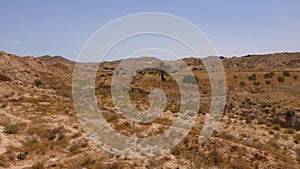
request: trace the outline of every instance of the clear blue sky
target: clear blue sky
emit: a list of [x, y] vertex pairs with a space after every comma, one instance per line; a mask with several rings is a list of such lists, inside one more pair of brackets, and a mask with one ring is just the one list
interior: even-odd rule
[[240, 0], [217, 1], [213, 0], [208, 1], [158, 0], [109, 0], [105, 1], [63, 0], [50, 0], [46, 1], [36, 0], [0, 0], [0, 19], [1, 23], [0, 28], [0, 50], [24, 56], [27, 55], [38, 56], [46, 54], [55, 55], [61, 55], [74, 61], [78, 55], [81, 48], [88, 38], [98, 29], [105, 24], [122, 16], [138, 12], [161, 12], [173, 14], [179, 16], [188, 20], [197, 26], [205, 33], [215, 46], [220, 55], [229, 56], [250, 54], [257, 53], [269, 53], [289, 51], [300, 51], [300, 12], [299, 8], [300, 4], [300, 0], [264, 0], [266, 1], [254, 0], [250, 1]]

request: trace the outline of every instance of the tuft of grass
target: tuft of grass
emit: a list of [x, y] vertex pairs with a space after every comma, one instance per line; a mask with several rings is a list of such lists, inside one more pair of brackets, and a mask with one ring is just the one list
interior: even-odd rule
[[261, 125], [267, 123], [262, 119], [258, 119], [257, 124]]
[[208, 156], [215, 167], [216, 166], [221, 166], [221, 165], [223, 162], [222, 155], [215, 149], [209, 153]]
[[180, 112], [180, 107], [178, 106], [173, 106], [171, 109], [172, 114], [173, 113], [177, 113]]
[[0, 156], [0, 168], [3, 168], [1, 167], [6, 168], [10, 167], [9, 163], [8, 165], [8, 161], [2, 153]]
[[8, 125], [4, 127], [4, 131], [2, 132], [9, 134], [17, 134], [19, 130], [19, 127], [16, 125]]
[[279, 131], [281, 127], [279, 124], [276, 124], [272, 126], [272, 129], [275, 130]]
[[176, 147], [171, 150], [171, 155], [172, 153], [175, 157], [176, 156], [180, 155], [180, 149]]
[[294, 134], [294, 129], [290, 128], [286, 129], [285, 129], [284, 133], [287, 134]]
[[231, 162], [230, 163], [226, 168], [231, 169], [252, 169], [251, 165], [249, 164], [244, 160], [240, 158], [240, 159], [235, 160]]
[[34, 169], [43, 169], [44, 167], [44, 163], [42, 162], [37, 162], [33, 164], [31, 168]]

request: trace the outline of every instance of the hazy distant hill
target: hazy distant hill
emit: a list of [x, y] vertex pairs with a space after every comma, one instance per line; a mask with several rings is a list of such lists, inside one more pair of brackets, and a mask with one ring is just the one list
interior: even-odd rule
[[55, 62], [70, 63], [74, 63], [74, 62], [65, 58], [61, 56], [57, 56], [43, 55], [45, 56], [36, 57], [40, 60], [46, 62]]

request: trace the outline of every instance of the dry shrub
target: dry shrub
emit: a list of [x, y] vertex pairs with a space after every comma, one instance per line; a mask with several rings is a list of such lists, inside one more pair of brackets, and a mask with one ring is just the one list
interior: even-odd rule
[[19, 130], [19, 127], [16, 125], [8, 125], [4, 127], [4, 131], [2, 132], [9, 134], [17, 134]]
[[244, 159], [240, 158], [241, 159], [234, 160], [229, 164], [227, 168], [230, 169], [252, 169], [252, 168]]
[[215, 149], [208, 154], [208, 158], [209, 158], [214, 166], [222, 166], [220, 165], [224, 162], [223, 161], [221, 154]]

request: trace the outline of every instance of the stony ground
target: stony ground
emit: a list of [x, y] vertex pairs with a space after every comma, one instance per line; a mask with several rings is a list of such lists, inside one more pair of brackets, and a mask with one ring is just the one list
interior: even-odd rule
[[[59, 57], [51, 57], [47, 56], [40, 58], [18, 56], [1, 52], [0, 59], [0, 168], [68, 168], [72, 169], [91, 168], [248, 168], [300, 168], [300, 109], [300, 82], [298, 78], [300, 74], [300, 53], [286, 53], [261, 56], [248, 56], [236, 58], [223, 59], [223, 64], [225, 68], [227, 85], [227, 97], [226, 108], [217, 130], [207, 142], [199, 144], [198, 140], [204, 120], [208, 113], [210, 101], [210, 85], [206, 71], [199, 59], [189, 58], [183, 59], [198, 79], [199, 89], [201, 96], [201, 105], [196, 124], [185, 139], [165, 154], [155, 157], [144, 159], [130, 159], [113, 154], [106, 150], [99, 147], [88, 137], [78, 121], [72, 100], [72, 75], [74, 63]], [[167, 95], [168, 103], [164, 112], [158, 119], [148, 124], [133, 123], [117, 113], [110, 95], [110, 85], [112, 76], [119, 62], [105, 62], [100, 65], [96, 81], [96, 93], [99, 107], [102, 111], [105, 119], [116, 130], [124, 135], [138, 137], [147, 137], [156, 135], [165, 131], [174, 121], [180, 110], [180, 92], [173, 78], [166, 74], [166, 81], [161, 81], [160, 76], [154, 71], [146, 71], [135, 76], [131, 86], [130, 95], [133, 105], [140, 110], [148, 110], [149, 104], [148, 94], [154, 88], [161, 88]]]

